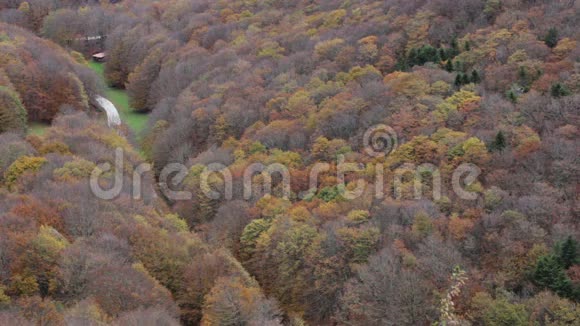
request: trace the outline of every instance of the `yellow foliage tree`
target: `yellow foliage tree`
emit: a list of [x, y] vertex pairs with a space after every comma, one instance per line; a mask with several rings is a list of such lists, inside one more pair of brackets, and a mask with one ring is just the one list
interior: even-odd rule
[[43, 157], [39, 157], [23, 156], [11, 164], [5, 172], [4, 179], [6, 185], [10, 190], [14, 187], [20, 177], [24, 174], [28, 172], [33, 173], [38, 171], [48, 161]]
[[397, 95], [401, 95], [406, 96], [412, 98], [420, 97], [426, 95], [429, 91], [429, 84], [419, 76], [413, 73], [403, 72], [398, 71], [387, 75], [384, 79], [385, 84], [390, 87], [393, 92]]

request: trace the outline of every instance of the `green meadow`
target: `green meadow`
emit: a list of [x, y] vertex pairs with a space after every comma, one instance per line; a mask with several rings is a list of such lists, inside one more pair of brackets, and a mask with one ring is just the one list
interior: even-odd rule
[[[141, 133], [146, 127], [148, 119], [148, 115], [146, 114], [136, 112], [129, 106], [129, 98], [124, 90], [113, 88], [107, 85], [104, 96], [114, 104], [118, 110], [123, 123], [127, 124], [130, 129], [137, 137], [139, 140]], [[104, 65], [93, 61], [89, 62], [89, 67], [93, 70], [106, 82], [104, 74]]]
[[29, 135], [33, 135], [42, 136], [50, 126], [49, 124], [38, 122], [30, 122], [28, 125], [28, 130], [27, 130]]

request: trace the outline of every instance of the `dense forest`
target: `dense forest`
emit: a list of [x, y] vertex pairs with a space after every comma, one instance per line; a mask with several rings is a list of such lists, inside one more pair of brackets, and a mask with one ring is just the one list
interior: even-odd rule
[[[0, 325], [580, 325], [580, 137], [580, 2], [572, 0], [233, 0], [141, 0], [101, 1], [5, 0], [0, 3]], [[131, 109], [149, 119], [144, 129], [109, 128], [95, 99], [109, 87], [123, 92]], [[122, 183], [117, 195], [100, 199], [93, 190], [95, 173], [104, 189]], [[93, 53], [105, 51], [104, 80], [88, 66]], [[180, 181], [165, 185], [167, 167], [177, 163], [185, 169]], [[42, 135], [29, 132], [32, 123], [48, 124]], [[478, 173], [472, 179], [456, 173], [467, 166]], [[136, 196], [134, 175], [142, 175]], [[277, 171], [269, 176], [256, 166]], [[173, 198], [176, 192], [191, 194], [185, 198]], [[121, 163], [112, 167], [121, 150]]]

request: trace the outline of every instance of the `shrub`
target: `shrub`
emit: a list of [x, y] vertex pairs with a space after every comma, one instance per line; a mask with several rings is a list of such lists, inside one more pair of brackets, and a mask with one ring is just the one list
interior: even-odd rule
[[39, 157], [23, 156], [10, 165], [6, 171], [4, 175], [5, 183], [8, 188], [12, 188], [16, 183], [21, 176], [27, 172], [37, 172], [47, 161], [44, 157]]

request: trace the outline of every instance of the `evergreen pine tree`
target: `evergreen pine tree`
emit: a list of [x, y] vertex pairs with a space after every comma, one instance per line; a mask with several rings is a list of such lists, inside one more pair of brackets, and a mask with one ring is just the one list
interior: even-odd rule
[[451, 59], [450, 59], [446, 61], [445, 69], [446, 71], [451, 72], [453, 71], [453, 65]]
[[547, 288], [564, 297], [570, 297], [572, 294], [572, 285], [569, 279], [565, 273], [560, 263], [559, 258], [554, 255], [547, 255], [539, 258], [533, 273], [534, 282], [539, 286], [543, 288]]
[[408, 66], [411, 67], [412, 67], [418, 64], [419, 57], [418, 59], [419, 54], [417, 49], [415, 48], [413, 48], [409, 53], [407, 61]]
[[462, 62], [458, 61], [455, 61], [454, 64], [454, 69], [457, 71], [463, 71], [463, 66]]
[[460, 87], [462, 84], [462, 79], [463, 81], [462, 76], [463, 74], [462, 73], [458, 73], [456, 76], [455, 81], [454, 83], [456, 87]]
[[520, 82], [520, 83], [524, 88], [525, 92], [529, 91], [530, 86], [531, 82], [529, 76], [529, 75], [525, 68], [523, 67], [524, 66], [520, 67], [518, 71], [518, 75]]
[[552, 27], [553, 28], [550, 28], [548, 32], [544, 38], [544, 41], [547, 46], [551, 48], [554, 48], [557, 44], [559, 40], [558, 30]]
[[401, 56], [395, 65], [395, 70], [402, 71], [407, 71], [409, 68], [409, 66], [406, 58], [402, 57]]
[[469, 74], [462, 74], [462, 81], [461, 81], [463, 85], [469, 84], [470, 83], [470, 79], [468, 75]]
[[505, 150], [506, 144], [506, 140], [504, 135], [502, 131], [499, 131], [496, 135], [494, 140], [491, 145], [492, 152], [493, 151], [503, 151], [504, 148]]
[[438, 53], [441, 60], [444, 61], [448, 59], [447, 52], [445, 49], [441, 48], [439, 48]]
[[438, 50], [434, 48], [433, 49], [433, 62], [438, 63], [439, 63], [443, 60], [442, 59], [440, 55]]
[[477, 70], [473, 70], [471, 76], [471, 82], [477, 84], [481, 82], [481, 79]]
[[512, 90], [509, 90], [507, 94], [508, 99], [512, 102], [515, 103], [517, 103], [517, 97], [516, 93]]
[[454, 37], [451, 42], [452, 55], [453, 57], [459, 54], [459, 49], [457, 39], [458, 38]]
[[417, 65], [422, 65], [427, 62], [429, 61], [429, 54], [427, 46], [422, 46], [417, 52]]
[[446, 55], [449, 60], [453, 59], [456, 55], [454, 52], [455, 51], [451, 48], [447, 48], [446, 50], [445, 48]]
[[551, 90], [551, 96], [557, 98], [570, 95], [570, 93], [568, 89], [566, 87], [559, 83], [555, 83], [557, 84], [552, 85]]
[[578, 251], [578, 242], [570, 236], [562, 243], [560, 250], [559, 258], [562, 265], [564, 269], [568, 269], [573, 265], [580, 263], [580, 254]]

